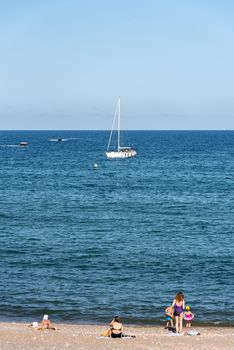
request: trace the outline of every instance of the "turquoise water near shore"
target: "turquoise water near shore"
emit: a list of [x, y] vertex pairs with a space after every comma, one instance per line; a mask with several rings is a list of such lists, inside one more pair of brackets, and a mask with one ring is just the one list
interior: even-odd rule
[[[173, 300], [175, 292], [182, 289], [198, 323], [225, 324], [234, 324], [233, 300], [234, 280], [233, 266], [234, 198], [234, 131], [128, 131], [128, 141], [137, 148], [138, 156], [132, 159], [108, 160], [104, 154], [109, 135], [108, 131], [0, 131], [0, 314], [1, 320], [32, 320], [40, 318], [42, 314], [49, 313], [54, 320], [65, 322], [107, 322], [115, 314], [121, 315], [125, 322], [144, 324], [164, 323], [164, 307]], [[19, 141], [28, 141], [28, 147], [17, 147]], [[48, 141], [62, 136], [67, 141], [61, 142]], [[98, 166], [97, 170], [92, 169], [95, 162]]]

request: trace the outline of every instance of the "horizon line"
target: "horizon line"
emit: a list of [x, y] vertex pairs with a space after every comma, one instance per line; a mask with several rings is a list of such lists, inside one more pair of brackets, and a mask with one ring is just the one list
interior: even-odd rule
[[[104, 132], [108, 132], [111, 130], [109, 129], [0, 129], [0, 132], [3, 131], [9, 132], [14, 131], [55, 131], [57, 132], [62, 131], [66, 132], [67, 131], [71, 132], [74, 131], [87, 131]], [[131, 131], [135, 132], [140, 131], [153, 131], [151, 132], [158, 131], [179, 131], [183, 132], [188, 131], [234, 131], [234, 129], [124, 129], [126, 130], [122, 130], [122, 132], [127, 132]], [[116, 131], [118, 130], [113, 130]]]

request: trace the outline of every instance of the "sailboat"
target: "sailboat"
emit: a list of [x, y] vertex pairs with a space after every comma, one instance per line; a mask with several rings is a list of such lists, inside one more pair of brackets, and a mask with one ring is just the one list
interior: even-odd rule
[[[110, 134], [109, 140], [106, 153], [107, 158], [113, 158], [111, 159], [118, 158], [128, 158], [136, 156], [137, 153], [136, 150], [135, 150], [130, 147], [124, 146], [120, 146], [120, 140], [121, 142], [120, 135], [121, 137], [120, 128], [120, 98], [118, 98], [117, 106], [116, 109], [113, 122], [112, 124], [112, 128]], [[116, 118], [117, 120], [117, 150], [110, 150], [110, 146], [112, 138], [114, 128], [116, 123]]]

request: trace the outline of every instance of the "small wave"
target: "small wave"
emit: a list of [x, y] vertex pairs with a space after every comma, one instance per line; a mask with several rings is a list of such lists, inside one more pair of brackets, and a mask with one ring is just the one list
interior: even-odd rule
[[7, 214], [3, 213], [0, 212], [0, 218], [4, 218], [7, 219], [12, 218], [12, 216]]
[[80, 138], [76, 138], [75, 137], [71, 138], [56, 138], [48, 139], [48, 141], [53, 142], [64, 142], [72, 140], [77, 140]]
[[11, 145], [0, 145], [0, 147], [18, 147], [23, 148], [19, 146], [21, 145], [15, 145], [17, 144], [13, 145], [9, 144]]
[[48, 139], [48, 141], [53, 142], [65, 142], [69, 139]]

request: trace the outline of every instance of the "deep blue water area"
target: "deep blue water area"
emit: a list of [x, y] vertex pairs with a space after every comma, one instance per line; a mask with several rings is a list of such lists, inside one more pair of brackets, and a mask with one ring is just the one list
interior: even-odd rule
[[[108, 322], [116, 314], [121, 315], [125, 323], [154, 324], [163, 324], [165, 306], [172, 301], [177, 291], [183, 290], [188, 305], [195, 314], [195, 323], [234, 324], [233, 300], [234, 280], [233, 252], [234, 214], [234, 131], [129, 131], [127, 141], [136, 147], [138, 154], [135, 158], [119, 160], [109, 160], [104, 156], [109, 135], [108, 131], [0, 131], [0, 318], [4, 320], [29, 321], [40, 319], [47, 312], [53, 320], [63, 322]], [[28, 147], [18, 147], [19, 141], [28, 141]], [[67, 140], [62, 142], [50, 141], [59, 137]], [[94, 170], [95, 163], [99, 166]]]

